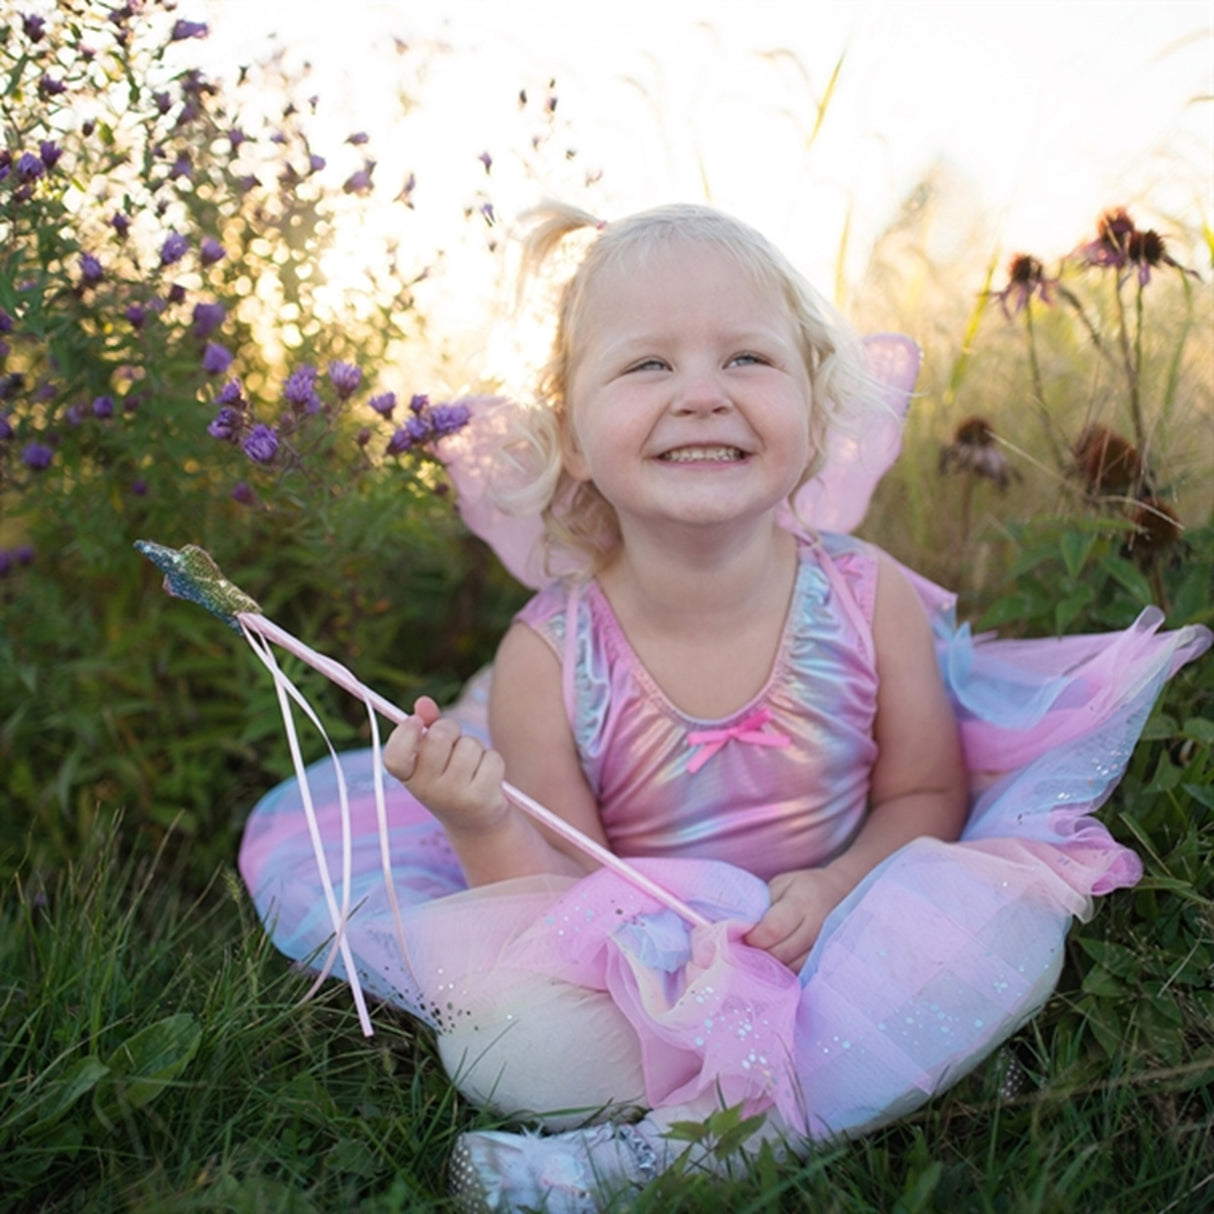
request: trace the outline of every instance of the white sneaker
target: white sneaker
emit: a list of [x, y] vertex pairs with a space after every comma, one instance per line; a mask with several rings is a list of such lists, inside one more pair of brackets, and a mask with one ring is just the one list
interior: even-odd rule
[[522, 1210], [541, 1210], [549, 1214], [597, 1214], [602, 1196], [630, 1185], [639, 1188], [659, 1174], [658, 1154], [637, 1128], [609, 1123], [554, 1135], [521, 1134], [487, 1131], [465, 1133], [458, 1138], [450, 1162], [452, 1191], [463, 1214], [508, 1214]]

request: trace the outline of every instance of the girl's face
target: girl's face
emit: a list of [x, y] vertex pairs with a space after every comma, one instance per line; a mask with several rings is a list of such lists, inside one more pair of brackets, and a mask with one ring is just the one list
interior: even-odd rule
[[755, 281], [727, 251], [708, 243], [678, 242], [601, 270], [590, 288], [581, 327], [587, 338], [575, 355], [567, 393], [570, 425], [565, 466], [574, 479], [593, 482], [617, 513], [625, 543], [633, 526], [717, 526], [754, 519], [781, 504], [798, 484], [811, 458], [809, 431], [811, 388], [789, 310], [776, 288]]

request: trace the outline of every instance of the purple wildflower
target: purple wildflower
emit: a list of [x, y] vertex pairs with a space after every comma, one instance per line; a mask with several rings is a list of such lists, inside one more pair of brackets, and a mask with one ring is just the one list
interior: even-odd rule
[[255, 174], [247, 174], [236, 178], [236, 184], [241, 193], [248, 193], [260, 186], [260, 180]]
[[225, 407], [219, 410], [215, 417], [208, 425], [207, 432], [211, 437], [221, 440], [234, 440], [241, 428], [243, 419], [237, 408]]
[[7, 549], [0, 549], [0, 579], [6, 578], [10, 573], [13, 563], [12, 555]]
[[11, 345], [6, 341], [0, 338], [0, 363], [3, 363], [11, 351]]
[[440, 438], [457, 432], [467, 424], [471, 415], [469, 407], [465, 404], [457, 402], [436, 405], [429, 412], [429, 419], [436, 437]]
[[367, 402], [371, 408], [385, 418], [390, 418], [397, 404], [395, 393], [387, 392], [373, 397]]
[[63, 94], [67, 91], [66, 86], [63, 82], [45, 73], [38, 81], [37, 89], [40, 96], [45, 99]]
[[304, 365], [293, 371], [284, 384], [283, 395], [295, 412], [317, 413], [321, 408], [322, 403], [315, 389], [316, 369], [309, 365]]
[[183, 177], [190, 178], [192, 173], [192, 165], [189, 157], [185, 154], [181, 153], [176, 158], [168, 173], [168, 180], [176, 180]]
[[372, 431], [367, 427], [361, 427], [356, 435], [355, 442], [361, 448], [365, 447], [369, 442], [372, 436]]
[[396, 201], [400, 202], [412, 209], [413, 205], [412, 196], [416, 187], [416, 178], [415, 174], [411, 172], [406, 179], [402, 186], [401, 190], [396, 197]]
[[184, 286], [179, 283], [172, 283], [167, 294], [167, 302], [170, 304], [180, 304], [186, 299], [186, 291]]
[[237, 152], [247, 137], [243, 130], [237, 127], [234, 127], [228, 130], [227, 135], [231, 149], [233, 153]]
[[369, 136], [364, 132], [357, 132], [348, 136], [345, 142], [353, 146], [364, 146], [369, 140]]
[[429, 399], [428, 395], [422, 394], [414, 394], [411, 398], [409, 406], [410, 410], [415, 414], [421, 414], [429, 405]]
[[404, 425], [397, 428], [388, 443], [385, 453], [389, 455], [396, 455], [412, 449], [415, 445], [429, 441], [433, 436], [432, 430], [426, 419], [419, 415], [415, 415], [408, 418]]
[[22, 14], [22, 27], [25, 35], [33, 44], [41, 41], [45, 33], [45, 20], [40, 16], [33, 14]]
[[30, 152], [24, 152], [16, 161], [15, 169], [18, 180], [23, 183], [28, 184], [38, 180], [43, 174], [45, 170], [44, 164], [40, 157]]
[[146, 496], [148, 489], [148, 484], [146, 480], [142, 479], [137, 479], [131, 483], [130, 490], [133, 496], [141, 497]]
[[170, 94], [166, 91], [156, 91], [153, 95], [153, 100], [158, 112], [162, 115], [166, 114], [172, 105], [172, 99]]
[[15, 562], [22, 566], [28, 566], [33, 563], [36, 554], [34, 548], [28, 544], [21, 544], [12, 550], [12, 556]]
[[134, 329], [138, 330], [142, 328], [146, 318], [146, 310], [140, 303], [132, 303], [125, 308], [124, 315]]
[[108, 395], [101, 395], [94, 399], [91, 406], [92, 413], [96, 418], [104, 420], [112, 417], [114, 412], [114, 401], [112, 396]]
[[1024, 309], [1035, 294], [1047, 306], [1052, 303], [1051, 290], [1057, 281], [1046, 276], [1043, 265], [1038, 259], [1028, 254], [1018, 253], [1011, 260], [1008, 267], [1008, 281], [1003, 290], [991, 293], [999, 302], [1007, 319]]
[[192, 316], [192, 331], [195, 336], [201, 339], [207, 338], [225, 322], [227, 312], [224, 306], [219, 303], [196, 303], [193, 309]]
[[481, 153], [478, 158], [482, 164], [487, 175], [490, 173], [493, 160], [491, 154], [486, 150]]
[[491, 202], [487, 201], [480, 206], [479, 211], [488, 226], [493, 226], [496, 222], [496, 215], [494, 207]]
[[188, 250], [189, 244], [186, 238], [175, 231], [171, 231], [161, 247], [160, 260], [162, 266], [168, 266], [174, 264], [180, 260]]
[[206, 237], [201, 241], [199, 252], [202, 265], [211, 265], [223, 259], [226, 255], [223, 247], [214, 237]]
[[5, 414], [0, 413], [0, 442], [8, 442], [14, 437], [15, 431]]
[[50, 464], [54, 453], [52, 448], [42, 443], [35, 441], [28, 444], [21, 453], [21, 461], [32, 470], [37, 471], [45, 470]]
[[104, 272], [101, 264], [96, 256], [90, 253], [82, 253], [80, 260], [80, 267], [82, 284], [86, 287], [94, 287], [103, 280]]
[[216, 375], [225, 373], [231, 365], [234, 356], [228, 349], [221, 344], [207, 341], [201, 361], [202, 368], [207, 374]]
[[328, 366], [328, 377], [338, 395], [339, 399], [344, 401], [356, 392], [361, 383], [362, 373], [359, 367], [351, 363], [336, 361], [331, 361]]
[[233, 488], [231, 492], [232, 499], [241, 504], [246, 505], [253, 505], [256, 501], [255, 493], [247, 483], [243, 481], [239, 481]]
[[273, 463], [278, 453], [279, 443], [277, 435], [272, 428], [262, 423], [257, 423], [243, 443], [244, 453], [254, 462], [266, 465]]
[[89, 138], [94, 132], [96, 127], [96, 123], [94, 119], [90, 118], [84, 120], [81, 125], [81, 133], [85, 138]]
[[232, 378], [225, 385], [216, 397], [214, 403], [219, 406], [241, 408], [246, 403], [243, 394], [243, 386], [240, 378]]
[[368, 159], [364, 161], [363, 168], [350, 176], [343, 185], [343, 192], [348, 193], [367, 193], [372, 187], [371, 177], [376, 165], [376, 161]]
[[326, 166], [326, 161], [324, 157], [314, 153], [309, 155], [309, 166], [310, 172], [314, 173], [323, 170]]
[[209, 30], [207, 23], [193, 22], [183, 19], [178, 19], [174, 24], [170, 33], [170, 41], [176, 42], [194, 38], [204, 38], [208, 36]]
[[69, 405], [65, 411], [64, 417], [67, 424], [73, 427], [77, 427], [83, 423], [85, 411], [85, 407], [81, 404], [77, 402]]
[[39, 144], [39, 155], [45, 168], [48, 172], [54, 169], [62, 155], [62, 149], [51, 140], [42, 140]]
[[4, 308], [0, 307], [0, 333], [8, 333], [12, 331], [14, 327], [14, 322], [13, 318]]
[[129, 231], [130, 225], [130, 219], [124, 214], [119, 212], [114, 214], [110, 220], [110, 224], [120, 239], [125, 239]]

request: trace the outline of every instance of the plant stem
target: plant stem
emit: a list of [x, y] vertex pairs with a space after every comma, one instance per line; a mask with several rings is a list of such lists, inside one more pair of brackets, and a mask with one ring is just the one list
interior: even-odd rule
[[1140, 458], [1144, 458], [1146, 437], [1141, 408], [1140, 387], [1142, 288], [1140, 283], [1138, 295], [1138, 330], [1135, 340], [1136, 352], [1131, 350], [1127, 319], [1119, 281], [1115, 293], [1118, 315], [1118, 333], [1127, 381], [1129, 396], [1129, 407], [1136, 445]]
[[1035, 403], [1040, 414], [1047, 441], [1056, 465], [1060, 469], [1065, 468], [1065, 462], [1054, 434], [1046, 401], [1043, 380], [1037, 354], [1032, 308], [1032, 299], [1025, 302], [1026, 329], [1031, 376]]

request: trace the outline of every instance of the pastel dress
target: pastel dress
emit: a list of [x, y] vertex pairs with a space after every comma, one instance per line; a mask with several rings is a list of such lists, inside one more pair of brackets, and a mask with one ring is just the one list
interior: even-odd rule
[[[1040, 1008], [1056, 984], [1071, 919], [1090, 916], [1094, 897], [1134, 884], [1142, 867], [1094, 815], [1121, 777], [1149, 711], [1168, 677], [1211, 645], [1206, 628], [1161, 631], [1162, 614], [1150, 608], [1122, 632], [1024, 642], [974, 636], [955, 620], [949, 594], [908, 572], [932, 620], [942, 676], [958, 720], [973, 798], [961, 840], [916, 839], [879, 864], [830, 915], [799, 974], [742, 940], [768, 906], [767, 880], [780, 872], [822, 864], [847, 847], [866, 814], [877, 685], [871, 629], [878, 560], [872, 547], [834, 530], [803, 530], [793, 600], [773, 667], [760, 694], [726, 719], [706, 721], [683, 714], [640, 663], [598, 583], [575, 570], [543, 586], [520, 615], [560, 661], [566, 714], [611, 849], [707, 920], [693, 926], [618, 873], [602, 868], [586, 878], [530, 877], [469, 891], [439, 824], [399, 785], [388, 797], [388, 881], [373, 800], [374, 753], [340, 756], [349, 795], [344, 829], [332, 759], [307, 772], [318, 832], [332, 869], [340, 867], [343, 828], [349, 841], [349, 915], [342, 931], [362, 987], [433, 1026], [453, 1078], [476, 1101], [562, 1127], [613, 1105], [702, 1111], [722, 1102], [767, 1112], [788, 1133], [814, 1138], [860, 1134], [907, 1113], [966, 1074]], [[334, 936], [296, 780], [270, 791], [249, 816], [240, 868], [275, 945], [295, 960], [319, 966]], [[822, 519], [843, 500], [833, 475], [859, 487], [841, 519], [845, 531], [898, 446], [888, 432], [834, 453], [833, 466], [797, 505]], [[449, 456], [471, 520], [524, 580], [539, 581], [536, 544], [477, 509], [484, 468], [471, 448]], [[893, 397], [904, 402], [918, 354], [904, 338], [869, 344]], [[486, 672], [451, 710], [469, 730], [484, 735]], [[498, 422], [487, 416], [480, 451]]]

